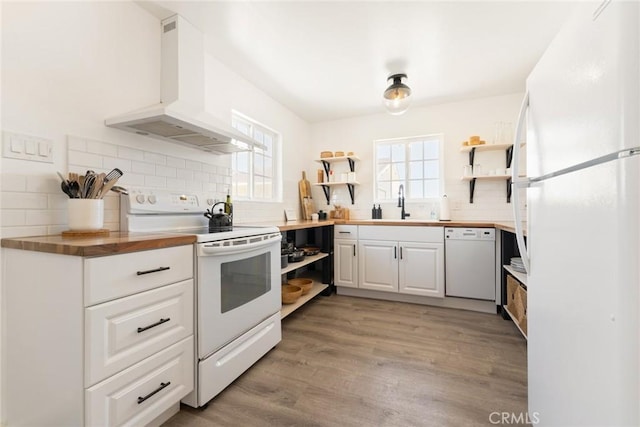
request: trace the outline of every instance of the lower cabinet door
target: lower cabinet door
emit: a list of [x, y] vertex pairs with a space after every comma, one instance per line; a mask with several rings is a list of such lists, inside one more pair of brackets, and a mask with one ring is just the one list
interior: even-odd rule
[[440, 243], [399, 242], [399, 250], [400, 254], [399, 265], [399, 293], [444, 298], [444, 245]]
[[179, 342], [85, 390], [85, 422], [87, 426], [142, 426], [147, 424], [179, 401], [194, 388], [194, 346], [193, 335]]
[[367, 240], [359, 240], [359, 260], [358, 258], [359, 272], [360, 288], [380, 291], [393, 292], [398, 292], [398, 247], [397, 242]]
[[350, 287], [354, 288], [358, 287], [357, 272], [357, 240], [351, 239], [336, 239], [334, 242], [334, 282], [336, 286]]

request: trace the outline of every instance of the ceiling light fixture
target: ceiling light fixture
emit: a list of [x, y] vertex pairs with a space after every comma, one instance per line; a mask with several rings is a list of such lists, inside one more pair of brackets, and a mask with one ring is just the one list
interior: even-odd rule
[[387, 80], [393, 80], [393, 82], [385, 91], [383, 96], [385, 106], [389, 113], [393, 115], [400, 115], [407, 111], [411, 102], [411, 90], [407, 85], [402, 83], [402, 78], [407, 79], [407, 74], [395, 74], [390, 76], [389, 76]]

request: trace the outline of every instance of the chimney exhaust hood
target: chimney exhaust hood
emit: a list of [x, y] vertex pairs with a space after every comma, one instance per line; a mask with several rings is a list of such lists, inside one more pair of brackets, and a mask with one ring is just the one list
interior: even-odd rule
[[175, 15], [162, 21], [161, 58], [162, 63], [161, 74], [161, 103], [106, 119], [104, 125], [130, 132], [176, 143], [216, 154], [222, 154], [250, 150], [257, 143], [206, 111], [204, 107], [205, 88], [204, 67], [204, 46], [202, 34], [181, 16]]

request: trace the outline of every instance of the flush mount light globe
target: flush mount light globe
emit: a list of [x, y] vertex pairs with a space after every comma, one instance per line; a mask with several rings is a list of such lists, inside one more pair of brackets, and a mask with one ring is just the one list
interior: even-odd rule
[[402, 83], [402, 78], [407, 79], [407, 74], [396, 74], [389, 76], [387, 80], [393, 80], [393, 82], [385, 91], [383, 95], [384, 99], [384, 104], [388, 112], [393, 115], [400, 115], [407, 111], [411, 102], [411, 90], [407, 85]]

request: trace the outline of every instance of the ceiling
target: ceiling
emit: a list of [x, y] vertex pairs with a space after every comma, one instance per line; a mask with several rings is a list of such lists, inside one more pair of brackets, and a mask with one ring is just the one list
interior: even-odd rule
[[246, 79], [307, 121], [316, 122], [382, 112], [382, 93], [388, 85], [387, 76], [400, 71], [408, 74], [407, 84], [413, 89], [413, 106], [443, 103], [464, 99], [506, 94], [524, 91], [525, 79], [568, 15], [574, 3], [554, 1], [470, 1], [363, 2], [359, 1], [171, 1], [153, 0], [138, 3], [161, 20], [177, 12], [204, 32], [210, 53]]

